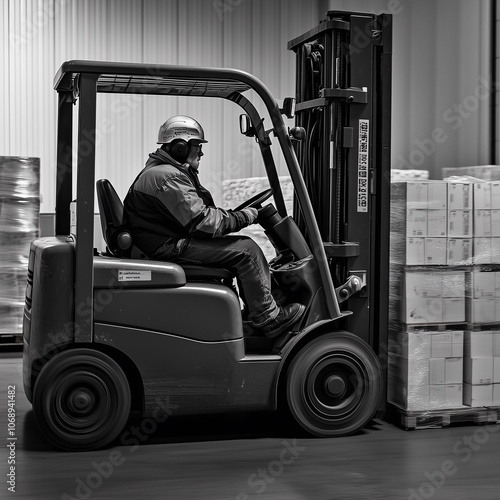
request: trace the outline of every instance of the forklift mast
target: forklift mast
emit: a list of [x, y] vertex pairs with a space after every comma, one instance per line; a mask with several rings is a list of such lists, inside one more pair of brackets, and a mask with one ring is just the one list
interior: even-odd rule
[[[321, 234], [339, 302], [353, 314], [342, 317], [343, 328], [360, 336], [382, 356], [387, 339], [390, 172], [391, 88], [392, 15], [329, 11], [325, 19], [316, 27], [289, 42], [287, 48], [296, 52], [296, 125], [306, 130], [306, 140], [295, 143], [295, 149]], [[307, 239], [307, 230], [298, 204], [294, 202], [294, 217]], [[359, 293], [351, 293], [348, 280], [352, 276], [358, 277], [364, 286]]]

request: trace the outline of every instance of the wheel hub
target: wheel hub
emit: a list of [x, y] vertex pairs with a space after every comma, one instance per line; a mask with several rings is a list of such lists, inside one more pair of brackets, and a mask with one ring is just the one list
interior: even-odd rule
[[325, 381], [325, 388], [326, 392], [332, 396], [337, 397], [341, 397], [345, 391], [346, 385], [345, 380], [341, 377], [337, 375], [330, 375]]
[[85, 414], [89, 412], [94, 406], [95, 400], [94, 396], [91, 392], [84, 388], [77, 388], [70, 393], [68, 400], [68, 406], [72, 411], [76, 413]]

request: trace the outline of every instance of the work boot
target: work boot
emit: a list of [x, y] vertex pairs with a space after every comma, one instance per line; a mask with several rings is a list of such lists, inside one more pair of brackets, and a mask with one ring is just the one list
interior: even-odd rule
[[293, 303], [286, 306], [281, 306], [277, 317], [260, 328], [266, 337], [274, 339], [284, 332], [296, 322], [302, 316], [305, 311], [305, 306], [297, 303]]

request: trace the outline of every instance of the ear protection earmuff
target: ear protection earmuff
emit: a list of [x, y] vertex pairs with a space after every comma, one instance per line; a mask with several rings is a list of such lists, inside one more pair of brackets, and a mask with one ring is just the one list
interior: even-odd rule
[[177, 161], [183, 164], [187, 159], [189, 155], [190, 148], [188, 142], [182, 139], [176, 139], [169, 143], [168, 147], [168, 151], [171, 156]]

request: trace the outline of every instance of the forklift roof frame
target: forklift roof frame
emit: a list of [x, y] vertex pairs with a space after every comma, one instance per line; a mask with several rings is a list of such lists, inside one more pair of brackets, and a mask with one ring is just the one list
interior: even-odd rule
[[278, 140], [294, 186], [294, 191], [307, 227], [312, 253], [317, 263], [321, 278], [328, 312], [332, 320], [342, 317], [339, 307], [320, 232], [293, 147], [278, 104], [266, 86], [254, 76], [241, 70], [222, 68], [74, 60], [63, 62], [54, 79], [54, 87], [59, 96], [58, 109], [57, 151], [56, 212], [55, 233], [60, 236], [68, 236], [70, 231], [70, 204], [72, 200], [73, 140], [73, 105], [79, 101], [76, 208], [75, 303], [80, 306], [75, 309], [75, 342], [91, 342], [93, 337], [93, 243], [95, 176], [95, 142], [97, 93], [121, 93], [184, 96], [217, 97], [235, 102], [249, 115], [255, 130], [279, 214], [285, 216], [286, 212], [277, 172], [260, 116], [254, 106], [242, 93], [248, 90], [254, 90], [264, 103], [271, 119], [274, 133]]

